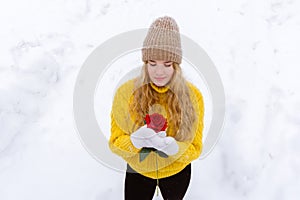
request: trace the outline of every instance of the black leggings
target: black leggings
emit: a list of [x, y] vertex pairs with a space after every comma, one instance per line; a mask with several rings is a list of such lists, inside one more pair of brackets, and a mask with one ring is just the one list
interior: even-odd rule
[[[155, 191], [157, 180], [146, 177], [136, 172], [127, 164], [127, 170], [125, 180], [125, 200], [152, 200]], [[164, 178], [159, 179], [159, 187], [162, 194], [164, 200], [182, 200], [188, 188], [190, 182], [191, 174], [191, 164], [188, 164], [183, 170], [176, 174], [172, 176]]]

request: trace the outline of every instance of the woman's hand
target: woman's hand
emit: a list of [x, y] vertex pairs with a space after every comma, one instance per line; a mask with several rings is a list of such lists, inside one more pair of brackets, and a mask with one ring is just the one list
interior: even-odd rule
[[176, 154], [179, 150], [179, 149], [178, 145], [176, 141], [173, 137], [167, 136], [166, 138], [166, 132], [164, 131], [160, 131], [162, 132], [157, 133], [157, 135], [151, 138], [151, 142], [153, 147], [154, 148], [163, 152], [168, 155], [172, 155]]
[[163, 146], [159, 146], [155, 147], [155, 145], [154, 148], [156, 148], [156, 149], [161, 151], [168, 155], [174, 155], [179, 152], [179, 147], [176, 141], [173, 137], [167, 136], [169, 137], [166, 137], [162, 138], [162, 139], [164, 143], [164, 145]]
[[158, 136], [154, 130], [150, 128], [147, 128], [147, 125], [144, 125], [133, 133], [131, 134], [130, 138], [132, 143], [135, 147], [139, 149], [143, 147], [153, 147], [151, 140], [153, 137], [157, 137]]
[[173, 155], [177, 153], [179, 149], [178, 145], [176, 141], [173, 137], [167, 136], [165, 131], [161, 131], [157, 133], [152, 129], [151, 128], [147, 128], [147, 125], [144, 125], [133, 133], [131, 134], [130, 138], [132, 143], [135, 147], [139, 149], [143, 147], [145, 147], [154, 148], [163, 152], [167, 154], [168, 155]]

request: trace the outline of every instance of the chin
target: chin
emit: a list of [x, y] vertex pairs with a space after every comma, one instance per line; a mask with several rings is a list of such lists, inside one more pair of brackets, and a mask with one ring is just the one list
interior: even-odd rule
[[155, 85], [159, 87], [162, 87], [166, 85], [165, 83], [158, 83], [154, 82]]

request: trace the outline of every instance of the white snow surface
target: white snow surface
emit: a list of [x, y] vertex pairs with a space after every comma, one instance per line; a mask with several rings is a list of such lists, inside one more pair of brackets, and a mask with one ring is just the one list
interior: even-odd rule
[[[123, 199], [124, 174], [108, 168], [95, 160], [84, 148], [76, 131], [73, 116], [73, 90], [78, 73], [85, 60], [94, 49], [113, 36], [126, 31], [141, 28], [148, 28], [155, 18], [166, 15], [173, 17], [177, 22], [182, 33], [188, 36], [200, 45], [213, 61], [223, 82], [226, 98], [226, 118], [221, 138], [214, 149], [206, 159], [194, 161], [192, 165], [192, 179], [185, 199], [190, 200], [297, 200], [300, 195], [300, 114], [299, 54], [300, 50], [300, 0], [251, 0], [205, 1], [193, 0], [189, 1], [171, 0], [160, 1], [148, 0], [63, 0], [48, 1], [44, 0], [11, 0], [0, 3], [0, 98], [0, 200], [62, 200], [66, 199], [79, 200], [110, 200]], [[104, 99], [103, 116], [108, 115], [111, 104], [109, 96]], [[108, 87], [99, 84], [99, 91], [112, 92], [113, 84]], [[109, 121], [105, 121], [102, 130], [109, 136]], [[140, 65], [142, 61], [128, 56], [127, 61]], [[183, 65], [183, 73], [193, 75], [192, 71]], [[208, 112], [206, 122], [210, 120]], [[206, 99], [209, 105], [208, 95]]]

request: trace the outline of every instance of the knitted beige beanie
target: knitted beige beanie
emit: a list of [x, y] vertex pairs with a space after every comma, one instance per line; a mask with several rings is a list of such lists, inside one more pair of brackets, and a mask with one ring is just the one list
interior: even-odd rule
[[149, 29], [146, 37], [143, 44], [142, 53], [142, 59], [144, 62], [150, 60], [161, 60], [172, 61], [180, 64], [182, 60], [182, 56], [181, 41], [180, 37], [179, 28], [175, 20], [169, 16], [165, 16], [157, 19], [152, 23]]

